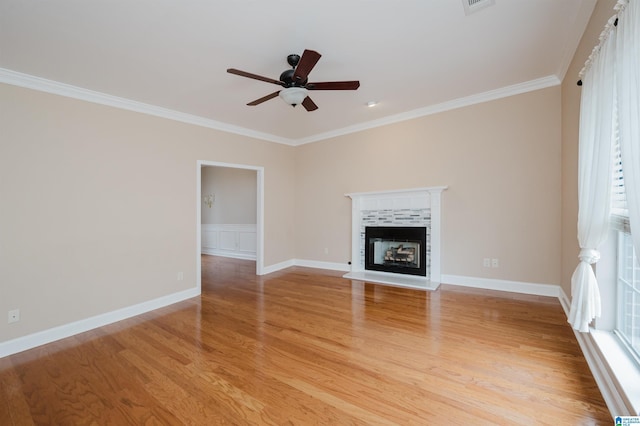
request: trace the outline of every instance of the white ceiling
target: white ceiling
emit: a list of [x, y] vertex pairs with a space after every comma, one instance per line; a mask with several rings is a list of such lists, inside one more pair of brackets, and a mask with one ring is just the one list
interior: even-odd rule
[[[496, 0], [494, 5], [467, 16], [461, 0], [183, 0], [62, 0], [50, 1], [0, 0], [0, 81], [53, 90], [54, 83], [28, 77], [33, 76], [74, 87], [59, 85], [58, 92], [128, 107], [245, 134], [294, 145], [475, 102], [556, 84], [562, 79], [597, 0]], [[310, 74], [310, 81], [360, 80], [358, 91], [316, 91], [309, 93], [320, 109], [310, 112], [287, 105], [277, 97], [253, 108], [244, 104], [278, 90], [279, 86], [226, 73], [231, 67], [276, 79], [287, 67], [286, 56], [291, 53], [302, 54], [304, 49], [314, 49], [323, 55]], [[380, 102], [375, 108], [366, 108], [367, 101]], [[77, 88], [111, 95], [106, 97]]]

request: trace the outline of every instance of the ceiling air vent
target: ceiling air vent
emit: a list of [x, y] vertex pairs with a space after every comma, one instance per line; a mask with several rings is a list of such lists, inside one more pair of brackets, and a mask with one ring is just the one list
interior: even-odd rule
[[469, 15], [487, 7], [495, 4], [495, 0], [462, 0], [466, 16]]

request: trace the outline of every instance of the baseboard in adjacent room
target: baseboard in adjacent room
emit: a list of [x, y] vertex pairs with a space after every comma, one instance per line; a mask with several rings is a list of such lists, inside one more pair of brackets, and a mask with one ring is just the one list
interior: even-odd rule
[[223, 257], [239, 259], [250, 260], [256, 260], [256, 253], [247, 253], [232, 251], [227, 251], [220, 249], [201, 248], [201, 254]]

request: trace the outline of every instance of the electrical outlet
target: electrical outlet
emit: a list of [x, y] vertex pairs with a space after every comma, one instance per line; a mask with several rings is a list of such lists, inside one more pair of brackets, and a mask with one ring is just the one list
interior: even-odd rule
[[324, 254], [327, 255], [329, 254], [329, 249], [325, 247], [324, 250]]
[[491, 267], [491, 259], [489, 258], [484, 258], [483, 261], [483, 266], [489, 268], [487, 267]]
[[498, 268], [499, 266], [499, 259], [497, 258], [492, 258], [491, 261], [491, 267], [494, 268]]
[[184, 279], [184, 273], [182, 272], [178, 272], [177, 275], [177, 280], [179, 281], [183, 281]]
[[20, 319], [20, 313], [19, 309], [14, 309], [16, 310], [12, 310], [8, 311], [8, 324], [18, 322]]

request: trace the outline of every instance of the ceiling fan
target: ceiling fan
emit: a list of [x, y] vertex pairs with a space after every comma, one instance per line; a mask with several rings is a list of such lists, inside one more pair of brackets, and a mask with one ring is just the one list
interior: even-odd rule
[[301, 57], [296, 54], [288, 55], [287, 62], [293, 68], [283, 71], [278, 80], [250, 73], [232, 68], [227, 69], [227, 72], [233, 74], [266, 82], [278, 85], [284, 88], [248, 103], [247, 106], [255, 106], [273, 98], [279, 96], [288, 104], [294, 107], [298, 104], [302, 104], [307, 111], [313, 111], [319, 108], [308, 95], [308, 91], [317, 90], [357, 90], [360, 84], [359, 81], [312, 82], [308, 82], [308, 75], [317, 63], [321, 56], [318, 52], [311, 50], [305, 50]]

